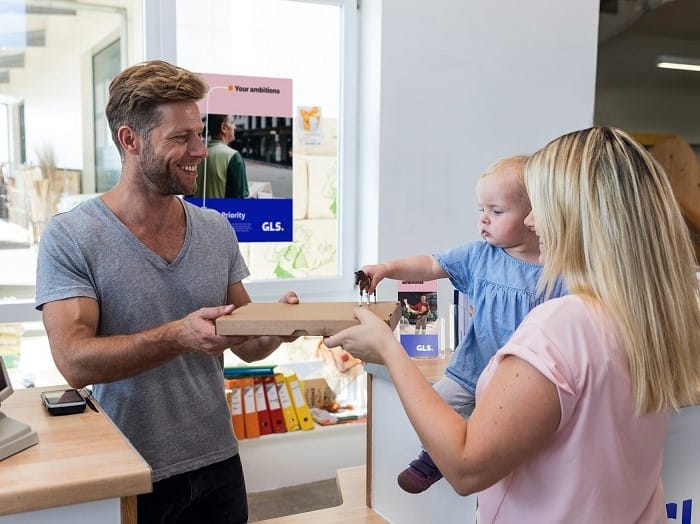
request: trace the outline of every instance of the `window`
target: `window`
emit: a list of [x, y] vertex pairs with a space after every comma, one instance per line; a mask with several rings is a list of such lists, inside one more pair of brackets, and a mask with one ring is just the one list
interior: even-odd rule
[[103, 192], [114, 186], [118, 180], [121, 169], [120, 156], [112, 139], [105, 113], [109, 84], [114, 77], [121, 69], [121, 51], [120, 40], [116, 40], [93, 55], [92, 61], [94, 124], [94, 157], [96, 180], [96, 192]]
[[[295, 238], [292, 243], [243, 245], [243, 250], [253, 274], [246, 286], [256, 301], [275, 300], [290, 288], [296, 290], [305, 301], [354, 299], [352, 271], [354, 248], [354, 156], [343, 152], [354, 151], [355, 49], [356, 2], [272, 0], [209, 0], [197, 3], [178, 0], [173, 9], [155, 2], [108, 2], [31, 9], [22, 1], [14, 2], [2, 16], [10, 21], [0, 32], [6, 47], [1, 58], [14, 64], [0, 80], [0, 265], [11, 270], [0, 272], [0, 352], [13, 360], [13, 378], [42, 385], [58, 383], [39, 316], [34, 307], [36, 247], [45, 219], [85, 194], [105, 191], [114, 183], [116, 151], [103, 118], [105, 88], [115, 71], [146, 58], [163, 58], [198, 72], [292, 78], [295, 108], [318, 109], [321, 143], [314, 143], [313, 132], [306, 144], [295, 142], [298, 123], [272, 119], [236, 120], [237, 129], [249, 131], [251, 144], [255, 143], [253, 130], [266, 125], [280, 129], [279, 140], [266, 140], [264, 149], [271, 164], [285, 164], [285, 156], [298, 160], [294, 165]], [[317, 341], [300, 341], [279, 352], [279, 360], [312, 358]], [[292, 144], [281, 131], [292, 132]]]
[[[95, 192], [95, 178], [101, 174], [94, 161], [94, 117], [102, 111], [96, 103], [93, 112], [93, 57], [115, 43], [117, 50], [126, 43], [127, 19], [124, 2], [86, 4], [62, 2], [60, 6], [46, 5], [38, 9], [33, 1], [16, 0], [3, 6], [3, 23], [0, 31], [2, 72], [0, 86], [0, 268], [0, 354], [8, 366], [14, 387], [64, 383], [53, 364], [40, 316], [34, 308], [36, 257], [36, 247], [44, 222], [69, 200], [82, 192]], [[132, 30], [129, 34], [137, 41], [140, 31]], [[132, 50], [131, 60], [138, 61], [142, 58]], [[116, 71], [123, 66], [117, 54]]]
[[[355, 4], [345, 5], [343, 1], [238, 0], [208, 0], [194, 4], [186, 0], [177, 0], [176, 5], [175, 52], [178, 65], [204, 74], [283, 78], [292, 80], [294, 121], [291, 127], [292, 137], [291, 152], [285, 133], [262, 137], [259, 128], [271, 127], [273, 118], [243, 118], [237, 125], [237, 136], [247, 162], [271, 165], [284, 163], [290, 156], [294, 167], [288, 172], [292, 179], [294, 233], [292, 243], [242, 243], [241, 248], [252, 273], [245, 285], [257, 301], [275, 299], [292, 287], [303, 296], [349, 297], [353, 288], [352, 267], [354, 248], [354, 180], [351, 176], [353, 159], [341, 153], [354, 150], [354, 131], [345, 115], [353, 114], [355, 89], [349, 88], [354, 77], [354, 52], [347, 42], [354, 41]], [[273, 178], [271, 196], [276, 196]]]

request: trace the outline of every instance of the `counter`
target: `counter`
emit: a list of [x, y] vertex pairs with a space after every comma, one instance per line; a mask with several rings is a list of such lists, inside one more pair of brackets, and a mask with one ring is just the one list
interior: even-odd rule
[[[460, 497], [445, 480], [441, 479], [429, 489], [420, 494], [407, 494], [398, 485], [395, 478], [420, 452], [421, 444], [408, 419], [386, 368], [379, 365], [365, 364], [368, 375], [368, 395], [367, 492], [367, 505], [388, 521], [404, 524], [421, 524], [427, 522], [439, 522], [443, 524], [476, 522], [476, 495]], [[434, 382], [441, 377], [451, 355], [447, 354], [444, 359], [415, 359], [416, 363], [429, 381]]]
[[[417, 455], [420, 449], [420, 442], [405, 413], [387, 370], [384, 366], [367, 364], [369, 405], [368, 418], [367, 505], [389, 521], [404, 524], [439, 522], [445, 524], [471, 522], [476, 521], [476, 495], [462, 497], [456, 494], [449, 484], [443, 478], [422, 494], [414, 495], [403, 492], [396, 483], [396, 477]], [[693, 501], [700, 505], [700, 455], [697, 451], [697, 446], [700, 441], [700, 405], [683, 408], [672, 414], [664, 450], [664, 463], [662, 474], [669, 523], [676, 522], [687, 524], [692, 523]], [[414, 360], [425, 376], [431, 383], [441, 377], [450, 357], [448, 354], [445, 359]]]
[[61, 416], [50, 416], [42, 404], [40, 394], [42, 390], [59, 389], [59, 387], [20, 389], [2, 403], [1, 409], [7, 416], [29, 425], [40, 436], [38, 444], [0, 461], [0, 523], [49, 522], [136, 522], [136, 495], [151, 491], [151, 469], [96, 403], [98, 413], [87, 407], [84, 413]]

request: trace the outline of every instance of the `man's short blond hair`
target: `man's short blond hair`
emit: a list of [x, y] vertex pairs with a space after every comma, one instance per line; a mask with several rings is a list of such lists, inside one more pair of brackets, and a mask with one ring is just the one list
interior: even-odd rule
[[159, 107], [164, 104], [183, 101], [191, 101], [196, 102], [204, 98], [208, 90], [208, 86], [201, 77], [185, 69], [161, 60], [151, 60], [131, 66], [119, 73], [111, 82], [109, 88], [109, 98], [106, 111], [112, 137], [121, 155], [123, 152], [117, 134], [120, 127], [128, 126], [145, 139], [153, 128], [160, 123]]

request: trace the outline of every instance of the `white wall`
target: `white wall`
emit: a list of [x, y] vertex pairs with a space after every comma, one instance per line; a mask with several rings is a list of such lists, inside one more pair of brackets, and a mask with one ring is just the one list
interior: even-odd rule
[[[358, 265], [421, 253], [429, 253], [477, 238], [474, 188], [479, 172], [501, 156], [531, 152], [560, 134], [591, 125], [594, 105], [598, 9], [597, 0], [480, 1], [438, 0], [430, 3], [418, 0], [363, 0], [361, 7], [359, 171], [359, 192], [366, 200], [360, 206], [360, 247]], [[380, 301], [396, 297], [396, 285], [387, 280], [378, 291]], [[449, 294], [450, 287], [441, 286], [441, 302]]]

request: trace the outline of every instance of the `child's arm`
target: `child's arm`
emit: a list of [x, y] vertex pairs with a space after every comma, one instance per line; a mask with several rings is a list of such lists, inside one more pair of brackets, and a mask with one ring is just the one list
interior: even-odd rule
[[367, 265], [362, 267], [362, 270], [371, 280], [370, 286], [368, 292], [373, 293], [381, 280], [385, 278], [390, 278], [396, 280], [409, 281], [423, 281], [434, 280], [449, 277], [434, 257], [429, 255], [419, 255], [401, 259], [397, 259], [374, 265]]

